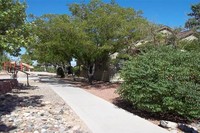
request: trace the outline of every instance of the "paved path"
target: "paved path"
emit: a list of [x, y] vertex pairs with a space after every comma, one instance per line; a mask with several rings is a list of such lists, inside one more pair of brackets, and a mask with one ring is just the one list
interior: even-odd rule
[[50, 80], [48, 84], [60, 97], [64, 99], [64, 100], [76, 113], [85, 123], [88, 127], [93, 133], [169, 133], [168, 131], [151, 123], [150, 122], [130, 113], [124, 110], [119, 108], [108, 102], [85, 91], [79, 88], [71, 86], [70, 84], [54, 83], [55, 82]]

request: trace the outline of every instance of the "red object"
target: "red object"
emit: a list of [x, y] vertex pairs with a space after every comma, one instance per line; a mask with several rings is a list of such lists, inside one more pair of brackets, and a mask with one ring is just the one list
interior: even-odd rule
[[21, 62], [20, 64], [20, 70], [22, 71], [23, 70], [23, 66]]
[[29, 70], [29, 69], [33, 68], [33, 67], [27, 64], [20, 62], [20, 63], [18, 66], [16, 62], [4, 62], [3, 65], [3, 69], [9, 71], [7, 72], [11, 72], [11, 70], [15, 70], [13, 71], [19, 70], [23, 71], [25, 67], [25, 70]]

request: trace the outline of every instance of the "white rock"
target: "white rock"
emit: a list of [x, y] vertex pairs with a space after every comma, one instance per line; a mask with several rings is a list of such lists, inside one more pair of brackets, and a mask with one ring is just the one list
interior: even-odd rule
[[41, 117], [42, 121], [47, 121], [49, 119], [45, 118], [42, 118]]
[[22, 115], [26, 117], [30, 115], [30, 113], [24, 113], [24, 114]]
[[80, 129], [80, 126], [75, 126], [71, 129], [75, 131]]
[[41, 129], [41, 133], [47, 133], [47, 130], [45, 129]]
[[68, 130], [68, 133], [74, 133], [74, 131], [72, 130]]
[[12, 126], [15, 126], [13, 127], [17, 126], [16, 123], [13, 123]]
[[34, 133], [39, 133], [39, 131], [34, 131]]
[[48, 105], [52, 102], [46, 101], [44, 101], [43, 104]]
[[178, 124], [174, 122], [167, 121], [161, 120], [160, 123], [161, 126], [165, 128], [169, 128], [174, 129], [178, 127]]
[[9, 122], [13, 122], [14, 121], [13, 118], [9, 118], [8, 120]]
[[19, 116], [15, 113], [13, 112], [9, 115], [14, 116]]
[[9, 118], [11, 116], [9, 115], [5, 115], [6, 118]]
[[178, 133], [178, 131], [176, 130], [170, 130], [170, 133]]
[[56, 125], [54, 125], [55, 128], [56, 126], [56, 128], [60, 126]]
[[59, 130], [60, 133], [61, 133], [65, 132], [65, 128], [64, 127], [60, 127]]

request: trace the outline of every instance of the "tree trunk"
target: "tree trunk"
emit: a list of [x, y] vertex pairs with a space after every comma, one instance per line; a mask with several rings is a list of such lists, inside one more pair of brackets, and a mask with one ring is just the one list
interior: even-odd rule
[[93, 63], [94, 64], [90, 64], [88, 67], [88, 80], [90, 85], [94, 84], [93, 83], [93, 79], [95, 70], [95, 64]]

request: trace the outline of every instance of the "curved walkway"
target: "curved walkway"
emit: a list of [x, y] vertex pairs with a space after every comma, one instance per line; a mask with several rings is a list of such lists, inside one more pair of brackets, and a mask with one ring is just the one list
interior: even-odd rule
[[130, 113], [102, 99], [87, 92], [80, 88], [74, 87], [72, 85], [60, 82], [61, 81], [56, 81], [53, 79], [44, 79], [43, 81], [45, 82], [68, 104], [85, 123], [88, 127], [93, 133], [169, 133], [168, 131], [162, 128], [155, 125], [148, 121]]

